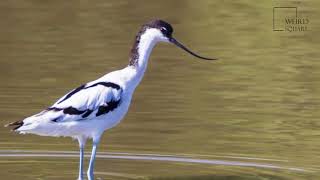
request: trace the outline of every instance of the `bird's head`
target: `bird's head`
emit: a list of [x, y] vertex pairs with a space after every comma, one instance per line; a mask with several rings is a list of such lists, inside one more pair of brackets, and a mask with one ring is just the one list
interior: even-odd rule
[[142, 33], [150, 38], [154, 39], [155, 42], [166, 42], [171, 43], [175, 45], [192, 55], [198, 58], [206, 60], [216, 60], [218, 59], [212, 58], [208, 58], [200, 56], [196, 54], [187, 48], [182, 44], [174, 38], [172, 37], [173, 31], [173, 30], [172, 26], [168, 23], [162, 20], [153, 20], [143, 25], [140, 33]]

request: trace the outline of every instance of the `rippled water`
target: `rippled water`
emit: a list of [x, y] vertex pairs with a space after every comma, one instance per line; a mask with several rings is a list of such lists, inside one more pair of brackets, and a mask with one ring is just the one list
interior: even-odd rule
[[[119, 126], [106, 132], [99, 149], [99, 154], [96, 166], [96, 176], [102, 179], [150, 179], [154, 180], [209, 179], [319, 179], [320, 149], [320, 119], [319, 53], [320, 45], [319, 26], [319, 2], [314, 0], [302, 1], [231, 1], [227, 2], [215, 1], [117, 1], [28, 1], [14, 0], [0, 2], [0, 106], [1, 124], [21, 119], [37, 112], [50, 105], [69, 90], [81, 84], [95, 79], [110, 71], [122, 68], [128, 63], [128, 56], [135, 34], [141, 25], [152, 18], [157, 17], [171, 22], [175, 29], [174, 36], [189, 47], [205, 56], [219, 57], [220, 61], [214, 62], [203, 62], [191, 57], [172, 45], [160, 44], [153, 51], [146, 75], [142, 83], [137, 89], [128, 115]], [[1, 179], [76, 179], [78, 171], [77, 143], [67, 138], [54, 138], [29, 135], [18, 135], [0, 126], [0, 169]], [[300, 14], [310, 19], [309, 32], [272, 32], [272, 10], [274, 6], [298, 6]], [[87, 152], [91, 149], [88, 143]]]

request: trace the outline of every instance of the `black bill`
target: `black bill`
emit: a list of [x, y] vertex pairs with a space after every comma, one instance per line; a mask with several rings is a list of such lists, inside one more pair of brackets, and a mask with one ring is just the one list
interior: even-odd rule
[[198, 58], [206, 60], [218, 60], [215, 58], [208, 58], [200, 56], [191, 51], [175, 39], [171, 37], [169, 40], [169, 41], [179, 47], [187, 52], [192, 55]]

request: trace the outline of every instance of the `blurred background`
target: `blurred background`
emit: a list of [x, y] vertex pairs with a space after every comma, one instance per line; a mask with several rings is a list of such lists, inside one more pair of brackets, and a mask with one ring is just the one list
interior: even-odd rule
[[[104, 159], [98, 158], [96, 162], [96, 177], [103, 179], [219, 179], [318, 179], [320, 174], [320, 84], [320, 63], [319, 59], [320, 39], [319, 33], [320, 1], [313, 0], [297, 1], [267, 1], [241, 0], [237, 1], [185, 0], [138, 1], [96, 0], [65, 1], [17, 0], [5, 0], [0, 2], [0, 163], [1, 179], [76, 179], [78, 171], [78, 157], [2, 157], [1, 154], [18, 150], [22, 152], [71, 151], [78, 152], [78, 143], [68, 138], [55, 138], [30, 135], [18, 135], [3, 127], [8, 122], [19, 120], [40, 111], [49, 106], [68, 91], [84, 83], [95, 79], [111, 71], [125, 67], [128, 63], [128, 56], [135, 36], [141, 25], [154, 18], [164, 19], [174, 26], [174, 37], [196, 52], [204, 56], [220, 58], [218, 62], [199, 61], [170, 44], [158, 44], [152, 53], [148, 68], [142, 84], [137, 88], [131, 107], [127, 116], [117, 127], [106, 132], [97, 152], [122, 153], [137, 153], [180, 156], [202, 159], [269, 164], [281, 167], [293, 167], [307, 170], [303, 172], [292, 170], [267, 168], [152, 161], [148, 160]], [[300, 16], [309, 18], [308, 31], [300, 32], [281, 32], [273, 31], [273, 6], [296, 6]], [[85, 151], [90, 152], [90, 143]]]

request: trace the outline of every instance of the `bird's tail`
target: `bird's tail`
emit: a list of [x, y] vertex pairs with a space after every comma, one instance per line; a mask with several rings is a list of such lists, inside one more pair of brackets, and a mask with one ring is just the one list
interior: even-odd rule
[[14, 131], [21, 127], [21, 125], [22, 127], [24, 123], [23, 120], [18, 120], [20, 121], [13, 122], [5, 125], [5, 127], [12, 127], [13, 132]]

